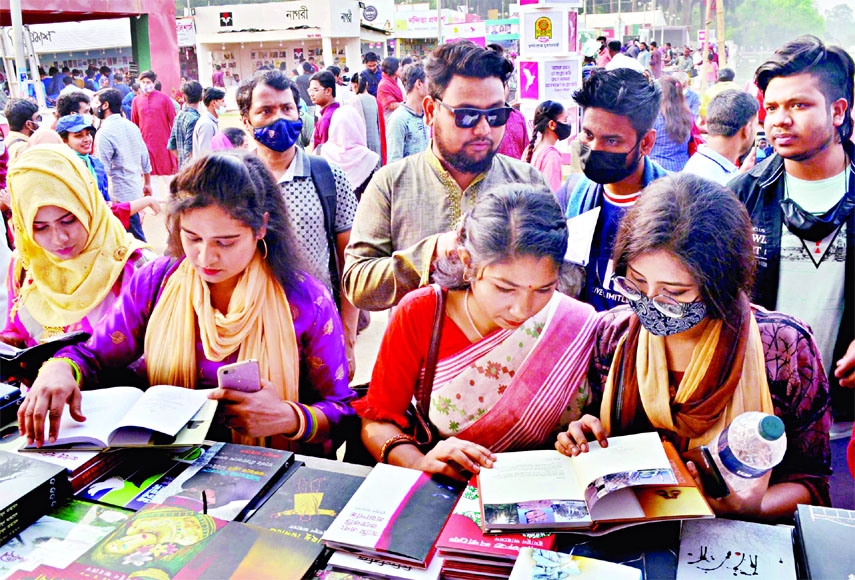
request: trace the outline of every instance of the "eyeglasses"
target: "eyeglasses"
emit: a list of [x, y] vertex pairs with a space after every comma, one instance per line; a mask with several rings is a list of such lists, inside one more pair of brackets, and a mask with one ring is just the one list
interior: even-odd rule
[[510, 107], [501, 107], [483, 110], [483, 109], [460, 107], [454, 108], [444, 103], [440, 100], [436, 99], [437, 103], [444, 107], [454, 115], [455, 123], [458, 128], [470, 129], [475, 127], [483, 117], [486, 117], [487, 122], [490, 127], [497, 127], [504, 126], [507, 122], [512, 110]]
[[[686, 303], [680, 302], [671, 297], [664, 295], [658, 295], [649, 299], [655, 308], [664, 315], [674, 319], [679, 319], [685, 316], [691, 303]], [[613, 288], [628, 300], [634, 302], [642, 299], [645, 295], [634, 282], [623, 276], [618, 276], [613, 278]]]

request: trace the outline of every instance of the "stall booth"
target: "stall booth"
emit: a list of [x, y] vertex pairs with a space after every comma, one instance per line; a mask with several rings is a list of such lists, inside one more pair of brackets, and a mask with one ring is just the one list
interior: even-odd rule
[[[349, 66], [352, 71], [361, 68], [361, 41], [364, 28], [360, 26], [360, 3], [356, 0], [338, 0], [334, 2], [319, 2], [308, 0], [204, 7], [195, 8], [196, 51], [199, 65], [199, 80], [205, 87], [210, 85], [214, 67], [219, 64], [224, 71], [227, 93], [233, 94], [237, 85], [263, 66], [285, 71], [290, 75], [295, 69], [301, 72], [302, 62], [312, 58], [317, 66]], [[372, 38], [377, 31], [370, 30]]]

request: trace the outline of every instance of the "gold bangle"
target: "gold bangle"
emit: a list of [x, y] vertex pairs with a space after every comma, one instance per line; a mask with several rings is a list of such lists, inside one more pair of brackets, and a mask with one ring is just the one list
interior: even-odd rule
[[402, 433], [393, 436], [386, 440], [381, 448], [380, 455], [380, 463], [388, 463], [388, 456], [392, 449], [400, 445], [407, 444], [417, 446], [416, 440], [412, 436]]

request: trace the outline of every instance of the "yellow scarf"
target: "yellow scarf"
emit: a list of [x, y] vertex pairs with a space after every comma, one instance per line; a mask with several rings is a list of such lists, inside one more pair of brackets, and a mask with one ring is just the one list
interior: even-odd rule
[[[26, 150], [9, 169], [7, 180], [10, 193], [16, 242], [16, 280], [26, 270], [26, 276], [17, 299], [43, 327], [65, 327], [81, 320], [104, 300], [122, 273], [127, 261], [135, 251], [148, 246], [127, 233], [105, 202], [89, 170], [74, 152], [65, 145], [39, 145]], [[39, 209], [46, 206], [57, 206], [73, 214], [88, 232], [86, 245], [79, 255], [70, 259], [62, 259], [45, 251], [33, 238], [33, 223]]]
[[[638, 340], [638, 351], [636, 359], [636, 374], [640, 399], [645, 413], [653, 427], [674, 432], [678, 431], [674, 423], [672, 405], [681, 405], [692, 399], [706, 374], [718, 347], [723, 324], [721, 320], [712, 320], [707, 323], [678, 388], [673, 403], [670, 398], [668, 370], [664, 337], [654, 336], [641, 327]], [[715, 422], [703, 433], [689, 440], [689, 448], [714, 442], [719, 433], [741, 413], [749, 411], [760, 411], [773, 414], [774, 410], [765, 370], [765, 354], [756, 320], [751, 312], [742, 372], [732, 396]], [[608, 376], [602, 405], [601, 420], [607, 432], [612, 432], [612, 411], [614, 407], [616, 367], [613, 363]], [[622, 360], [619, 354], [626, 344], [626, 335], [619, 341], [614, 360]]]
[[[168, 280], [150, 318], [145, 335], [144, 352], [150, 385], [163, 384], [195, 388], [198, 374], [195, 333], [197, 321], [205, 357], [212, 361], [221, 361], [237, 350], [239, 360], [257, 359], [261, 377], [270, 381], [282, 400], [298, 401], [299, 392], [299, 355], [291, 310], [284, 291], [257, 251], [235, 287], [226, 313], [221, 313], [212, 306], [209, 286], [185, 258]], [[236, 436], [234, 442], [265, 445], [264, 440]], [[275, 447], [291, 448], [291, 444], [282, 438], [276, 438]]]

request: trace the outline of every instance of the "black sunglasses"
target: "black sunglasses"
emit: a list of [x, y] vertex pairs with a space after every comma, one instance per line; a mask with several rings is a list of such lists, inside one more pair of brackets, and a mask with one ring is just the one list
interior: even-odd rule
[[436, 102], [451, 112], [454, 116], [456, 126], [460, 128], [470, 129], [475, 127], [480, 121], [485, 116], [489, 127], [497, 127], [504, 126], [507, 122], [512, 110], [512, 107], [501, 107], [489, 109], [482, 109], [462, 107], [455, 108], [448, 105], [436, 98]]

